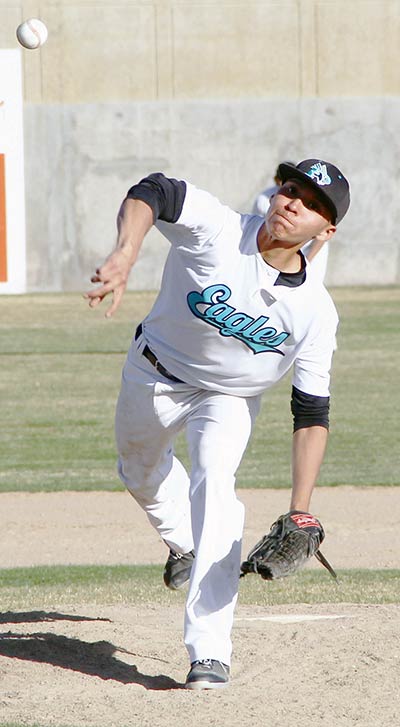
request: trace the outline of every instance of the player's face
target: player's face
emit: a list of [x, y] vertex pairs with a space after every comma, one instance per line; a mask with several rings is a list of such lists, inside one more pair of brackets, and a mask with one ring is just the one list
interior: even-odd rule
[[332, 235], [336, 228], [332, 224], [330, 210], [313, 186], [294, 178], [285, 182], [271, 200], [270, 206], [267, 213], [265, 222], [267, 231], [274, 239], [284, 241], [294, 245], [318, 237], [327, 235], [326, 239]]

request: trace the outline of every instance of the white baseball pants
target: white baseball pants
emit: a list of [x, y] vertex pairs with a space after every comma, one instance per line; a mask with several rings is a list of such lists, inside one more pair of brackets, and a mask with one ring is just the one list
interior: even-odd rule
[[[119, 456], [119, 475], [129, 491], [143, 509], [163, 540], [175, 551], [186, 553], [194, 548], [195, 552], [186, 606], [185, 625], [185, 642], [191, 662], [198, 659], [215, 659], [229, 665], [231, 654], [231, 632], [238, 589], [244, 516], [244, 507], [235, 494], [235, 475], [248, 441], [260, 404], [260, 397], [243, 398], [212, 392], [173, 382], [160, 375], [141, 353], [146, 342], [141, 335], [132, 345], [123, 372], [121, 389], [116, 412], [116, 437]], [[185, 427], [191, 466], [191, 477], [173, 453], [174, 438]]]

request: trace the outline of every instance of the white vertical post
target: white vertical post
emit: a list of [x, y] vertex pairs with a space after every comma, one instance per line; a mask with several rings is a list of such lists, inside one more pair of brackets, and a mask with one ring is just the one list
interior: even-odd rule
[[23, 107], [21, 53], [19, 49], [0, 49], [0, 294], [22, 293], [26, 291], [26, 263], [25, 218], [24, 163], [23, 134]]

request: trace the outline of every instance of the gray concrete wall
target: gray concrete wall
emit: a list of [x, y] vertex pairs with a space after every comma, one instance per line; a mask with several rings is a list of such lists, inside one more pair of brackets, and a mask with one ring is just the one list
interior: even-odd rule
[[[250, 100], [210, 102], [137, 102], [132, 104], [28, 106], [26, 110], [26, 147], [38, 151], [27, 156], [27, 179], [32, 181], [27, 191], [29, 228], [29, 289], [34, 290], [71, 290], [84, 288], [94, 267], [110, 250], [115, 238], [115, 220], [119, 205], [129, 186], [151, 171], [162, 170], [168, 175], [186, 179], [214, 193], [224, 202], [242, 211], [249, 211], [257, 192], [270, 181], [278, 160], [321, 156], [338, 164], [351, 181], [352, 203], [350, 211], [339, 227], [331, 246], [328, 280], [331, 285], [392, 284], [400, 281], [399, 238], [398, 232], [400, 171], [400, 99], [331, 99], [320, 100]], [[131, 279], [134, 289], [158, 286], [167, 245], [155, 231], [148, 238]]]
[[[24, 17], [39, 16], [47, 23], [50, 38], [41, 51], [23, 51], [25, 102], [24, 116], [29, 290], [85, 290], [91, 272], [109, 250], [115, 238], [115, 217], [127, 187], [151, 171], [159, 170], [203, 186], [237, 209], [248, 211], [257, 192], [270, 181], [278, 160], [322, 156], [338, 164], [351, 180], [353, 203], [332, 244], [327, 281], [329, 285], [396, 284], [400, 276], [398, 220], [399, 215], [400, 145], [398, 134], [400, 118], [400, 0], [135, 0], [0, 0], [0, 47], [15, 47], [15, 27]], [[132, 288], [158, 287], [167, 245], [156, 232], [151, 232], [131, 279]]]

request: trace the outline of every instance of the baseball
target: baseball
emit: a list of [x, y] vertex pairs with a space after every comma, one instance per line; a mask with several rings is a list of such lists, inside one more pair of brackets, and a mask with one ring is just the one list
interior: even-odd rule
[[19, 42], [22, 46], [28, 49], [35, 49], [41, 46], [46, 42], [48, 35], [48, 31], [46, 25], [40, 20], [36, 18], [32, 18], [25, 21], [19, 25], [16, 31], [16, 35]]

